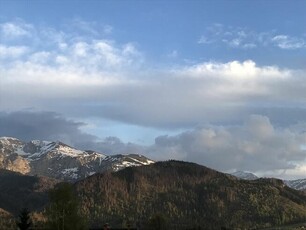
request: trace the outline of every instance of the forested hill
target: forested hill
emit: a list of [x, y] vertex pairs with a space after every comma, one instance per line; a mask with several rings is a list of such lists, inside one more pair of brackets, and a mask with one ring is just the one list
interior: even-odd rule
[[245, 228], [249, 229], [258, 227], [273, 226], [306, 220], [306, 198], [301, 192], [288, 188], [281, 180], [273, 179], [260, 179], [252, 181], [239, 180], [232, 176], [192, 163], [173, 161], [167, 161], [145, 166], [127, 168], [117, 172], [100, 174], [96, 174], [75, 184], [76, 191], [80, 197], [83, 210], [93, 226], [100, 226], [107, 221], [113, 226], [120, 226], [127, 221], [133, 225], [143, 225], [155, 214], [161, 215], [171, 229], [185, 229], [200, 226], [205, 229], [236, 228]]
[[[0, 208], [5, 210], [16, 216], [22, 208], [27, 207], [31, 211], [40, 211], [47, 204], [48, 200], [48, 191], [54, 187], [58, 182], [57, 180], [45, 177], [30, 176], [24, 175], [20, 173], [14, 172], [8, 170], [0, 169]], [[1, 230], [1, 224], [0, 227]]]

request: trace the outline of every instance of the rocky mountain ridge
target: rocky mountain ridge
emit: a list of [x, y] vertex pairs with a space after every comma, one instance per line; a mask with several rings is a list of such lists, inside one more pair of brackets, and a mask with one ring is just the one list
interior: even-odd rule
[[8, 137], [0, 137], [0, 168], [21, 173], [27, 175], [39, 175], [67, 181], [75, 181], [94, 174], [97, 172], [103, 172], [108, 170], [117, 171], [126, 167], [133, 166], [147, 165], [155, 162], [143, 156], [136, 154], [120, 155], [122, 154], [108, 156], [104, 154], [93, 151], [85, 151], [79, 150], [59, 141], [54, 142], [35, 140], [28, 142], [24, 142], [16, 138]]

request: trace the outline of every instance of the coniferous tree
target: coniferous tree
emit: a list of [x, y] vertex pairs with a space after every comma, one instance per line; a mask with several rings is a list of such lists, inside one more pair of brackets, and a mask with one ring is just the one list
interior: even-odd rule
[[29, 230], [32, 225], [32, 222], [30, 218], [30, 213], [27, 208], [23, 208], [20, 212], [19, 217], [18, 215], [18, 220], [17, 225], [20, 230]]
[[164, 230], [168, 229], [167, 226], [167, 221], [166, 217], [162, 214], [160, 213], [156, 213], [158, 214], [155, 214], [151, 217], [149, 221], [149, 225], [150, 229], [159, 230]]
[[48, 228], [54, 230], [80, 230], [85, 229], [85, 222], [81, 215], [80, 215], [78, 202], [76, 197], [73, 191], [72, 185], [68, 183], [61, 183], [54, 189], [49, 193], [50, 204], [47, 210], [47, 219], [48, 217], [47, 226]]

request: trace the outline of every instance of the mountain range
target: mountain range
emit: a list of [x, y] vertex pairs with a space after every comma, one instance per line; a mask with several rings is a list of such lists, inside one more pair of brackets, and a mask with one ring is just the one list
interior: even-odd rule
[[[11, 137], [0, 137], [0, 169], [4, 169], [21, 173], [25, 175], [35, 175], [48, 177], [60, 180], [73, 182], [85, 178], [98, 172], [111, 171], [116, 171], [131, 166], [138, 166], [152, 164], [154, 161], [140, 154], [127, 154], [107, 155], [91, 150], [80, 150], [59, 141], [52, 142], [48, 141], [34, 140], [27, 142]], [[305, 179], [289, 180], [284, 180], [285, 185], [298, 190], [306, 191], [306, 177]], [[248, 172], [238, 171], [230, 174], [238, 178], [246, 180], [254, 180], [259, 178], [255, 174]]]
[[76, 149], [61, 142], [37, 141], [24, 142], [18, 139], [9, 137], [0, 137], [0, 227], [14, 226], [14, 218], [22, 207], [28, 207], [33, 214], [34, 221], [40, 221], [44, 219], [44, 210], [48, 203], [48, 192], [63, 180], [73, 183], [73, 187], [80, 203], [80, 207], [90, 226], [94, 228], [101, 226], [106, 222], [116, 227], [128, 222], [134, 227], [146, 226], [153, 215], [162, 215], [168, 224], [168, 229], [182, 229], [204, 227], [204, 229], [255, 229], [298, 222], [304, 222], [306, 218], [306, 195], [302, 192], [295, 189], [305, 189], [306, 180], [300, 180], [284, 181], [272, 178], [259, 178], [254, 174], [246, 172], [237, 172], [232, 175], [219, 172], [201, 165], [179, 161], [154, 162], [142, 155], [134, 154], [109, 156], [93, 151], [85, 151]]
[[38, 175], [68, 181], [74, 181], [82, 179], [99, 172], [103, 172], [108, 170], [117, 171], [125, 167], [145, 165], [155, 163], [151, 160], [142, 155], [136, 154], [131, 154], [123, 155], [121, 154], [108, 156], [104, 154], [89, 150], [87, 151], [79, 150], [72, 147], [59, 141], [54, 142], [35, 140], [28, 142], [24, 142], [18, 139], [10, 137], [0, 137], [0, 168], [18, 172], [27, 175]]
[[[106, 171], [102, 173], [97, 173], [74, 183], [73, 188], [80, 203], [79, 209], [91, 228], [99, 228], [107, 222], [114, 228], [119, 228], [127, 223], [132, 227], [143, 229], [153, 229], [147, 227], [153, 216], [162, 216], [165, 225], [163, 229], [204, 229], [259, 229], [293, 223], [304, 222], [306, 218], [306, 196], [301, 192], [287, 187], [282, 180], [262, 178], [255, 180], [240, 180], [233, 176], [219, 172], [197, 164], [172, 160], [136, 167], [128, 167], [118, 171]], [[48, 191], [56, 186], [57, 180], [44, 177], [31, 176], [6, 170], [0, 170], [0, 215], [5, 224], [13, 221], [12, 217], [18, 215], [20, 208], [28, 207], [33, 214], [32, 219], [37, 223], [45, 218], [35, 219], [44, 215], [44, 209], [48, 204]]]
[[[10, 137], [0, 137], [0, 169], [5, 169], [27, 175], [36, 175], [43, 176], [65, 181], [76, 181], [85, 178], [98, 172], [103, 172], [108, 170], [117, 171], [126, 167], [146, 165], [154, 163], [154, 161], [140, 154], [128, 154], [124, 155], [120, 154], [114, 155], [109, 155], [90, 150], [79, 150], [64, 143], [59, 141], [52, 142], [48, 141], [34, 140], [27, 142], [22, 141], [16, 138]], [[298, 179], [296, 180], [284, 180], [285, 185], [298, 190], [306, 190], [306, 179]], [[238, 171], [230, 174], [238, 178], [246, 180], [254, 180], [259, 178], [255, 174], [248, 172]]]

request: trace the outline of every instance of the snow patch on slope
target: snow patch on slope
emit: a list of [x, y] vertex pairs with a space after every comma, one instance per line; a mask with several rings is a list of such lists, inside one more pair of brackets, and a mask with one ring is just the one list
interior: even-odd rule
[[254, 174], [249, 172], [240, 171], [236, 171], [236, 172], [230, 174], [240, 179], [249, 180], [255, 180], [259, 178]]

